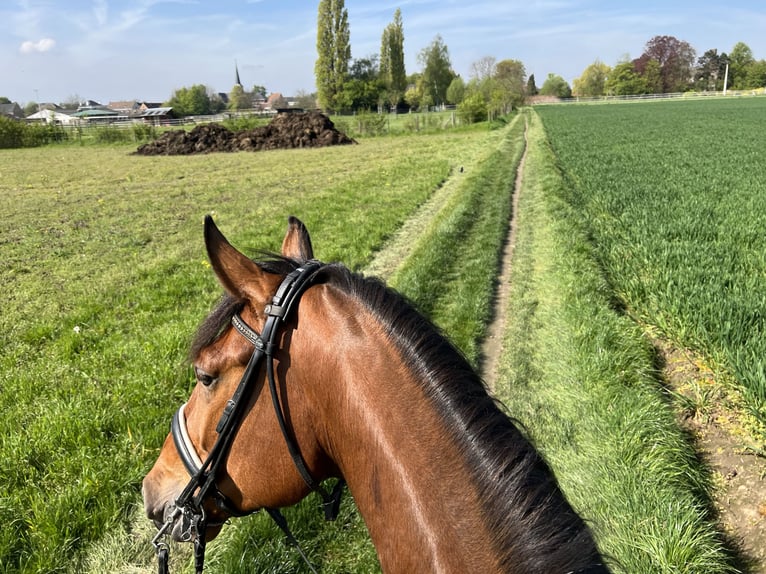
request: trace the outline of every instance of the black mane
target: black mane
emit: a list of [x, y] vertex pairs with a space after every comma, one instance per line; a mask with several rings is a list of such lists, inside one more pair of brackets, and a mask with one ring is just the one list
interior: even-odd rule
[[[483, 382], [458, 349], [404, 297], [377, 279], [364, 277], [337, 263], [321, 267], [311, 280], [315, 283], [328, 283], [355, 297], [385, 326], [390, 337], [411, 370], [422, 383], [426, 394], [442, 417], [449, 432], [456, 438], [479, 490], [483, 511], [504, 571], [532, 573], [607, 572], [588, 528], [567, 502], [547, 464], [488, 393]], [[198, 351], [214, 340], [227, 325], [242, 303], [227, 296], [201, 326], [192, 349]], [[285, 275], [298, 266], [300, 262], [278, 258], [258, 263], [265, 271]]]
[[356, 275], [343, 266], [329, 266], [321, 270], [330, 280], [358, 298], [385, 327], [410, 369], [424, 385], [424, 389], [460, 446], [479, 489], [484, 515], [489, 522], [489, 531], [494, 533], [496, 547], [502, 558], [503, 571], [532, 573], [607, 572], [588, 528], [567, 502], [547, 464], [488, 393], [483, 382], [459, 350], [400, 294], [384, 285], [381, 281]]

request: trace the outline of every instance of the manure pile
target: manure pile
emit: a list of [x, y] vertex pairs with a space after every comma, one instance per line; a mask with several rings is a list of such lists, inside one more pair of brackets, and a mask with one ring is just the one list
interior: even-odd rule
[[355, 141], [336, 129], [332, 121], [320, 112], [311, 111], [307, 112], [279, 112], [268, 125], [248, 130], [234, 132], [219, 124], [214, 123], [197, 126], [190, 131], [176, 130], [166, 132], [156, 140], [140, 146], [135, 153], [141, 155], [178, 155], [201, 154], [217, 152], [256, 151], [263, 150], [320, 147], [356, 143]]

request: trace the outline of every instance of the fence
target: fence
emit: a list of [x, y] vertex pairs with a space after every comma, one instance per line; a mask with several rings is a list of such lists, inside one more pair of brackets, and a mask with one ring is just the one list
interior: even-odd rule
[[534, 103], [534, 105], [585, 103], [593, 103], [643, 101], [651, 101], [681, 99], [685, 100], [730, 97], [749, 97], [766, 95], [766, 88], [751, 90], [732, 90], [713, 92], [687, 92], [655, 94], [627, 95], [620, 96], [614, 95], [591, 97], [576, 97], [553, 100], [546, 100]]

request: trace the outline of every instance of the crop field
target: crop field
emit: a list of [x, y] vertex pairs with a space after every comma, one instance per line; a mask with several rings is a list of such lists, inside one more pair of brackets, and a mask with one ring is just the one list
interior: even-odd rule
[[[511, 211], [511, 186], [528, 138], [528, 157], [517, 220], [518, 234], [496, 393], [548, 459], [573, 506], [587, 518], [615, 573], [736, 573], [740, 564], [711, 512], [711, 481], [677, 422], [656, 374], [655, 356], [636, 317], [682, 343], [710, 352], [724, 372], [737, 376], [727, 351], [698, 336], [672, 305], [670, 294], [651, 292], [665, 271], [645, 239], [655, 220], [642, 198], [658, 201], [667, 182], [624, 186], [621, 181], [649, 179], [647, 164], [623, 162], [651, 147], [639, 132], [653, 125], [658, 154], [677, 181], [700, 154], [668, 158], [683, 124], [696, 120], [699, 132], [721, 122], [738, 125], [763, 110], [751, 102], [674, 103], [545, 108], [520, 114], [500, 129], [475, 128], [359, 139], [360, 145], [320, 149], [178, 157], [138, 157], [130, 145], [70, 145], [3, 151], [0, 166], [0, 249], [3, 254], [0, 341], [0, 573], [152, 572], [157, 568], [149, 541], [153, 531], [140, 506], [140, 482], [156, 457], [176, 408], [186, 399], [194, 382], [185, 357], [194, 330], [222, 293], [206, 261], [201, 233], [203, 216], [210, 212], [232, 243], [250, 255], [279, 248], [288, 213], [299, 216], [310, 229], [317, 257], [383, 276], [434, 320], [478, 367]], [[325, 524], [314, 497], [284, 511], [303, 550], [322, 574], [380, 571], [373, 547], [349, 495], [336, 523]], [[262, 514], [231, 521], [207, 550], [209, 572], [309, 572], [275, 526]], [[680, 216], [659, 213], [666, 244], [674, 248], [672, 225], [702, 200], [679, 184], [672, 195]], [[171, 572], [193, 572], [189, 545], [173, 545]], [[737, 190], [739, 212], [728, 224], [749, 220], [759, 199]], [[708, 132], [696, 145], [708, 151], [700, 165], [717, 165]], [[754, 417], [759, 413], [757, 390], [746, 392]], [[749, 257], [755, 258], [760, 239], [751, 228]], [[709, 193], [707, 215], [725, 213]], [[733, 233], [717, 221], [717, 238], [722, 242]], [[739, 131], [739, 149], [758, 150]], [[605, 188], [587, 179], [592, 172], [611, 184]], [[628, 213], [644, 214], [643, 227], [628, 220]], [[674, 276], [674, 290], [694, 281]], [[727, 171], [730, 193], [734, 193], [734, 171]], [[672, 138], [660, 128], [675, 121]]]
[[544, 107], [538, 109], [560, 165], [569, 183], [570, 202], [577, 207], [590, 232], [600, 261], [619, 300], [629, 312], [681, 346], [700, 351], [712, 361], [721, 377], [732, 379], [741, 392], [754, 425], [766, 429], [766, 209], [766, 149], [763, 132], [766, 98], [606, 106]]

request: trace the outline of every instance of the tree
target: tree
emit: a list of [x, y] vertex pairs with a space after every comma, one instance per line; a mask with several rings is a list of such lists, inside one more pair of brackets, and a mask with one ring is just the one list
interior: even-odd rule
[[409, 107], [415, 110], [419, 110], [421, 103], [422, 99], [422, 95], [420, 91], [417, 86], [413, 86], [406, 90], [404, 96], [404, 100]]
[[452, 69], [448, 49], [441, 36], [437, 35], [430, 45], [422, 50], [418, 56], [418, 60], [423, 68], [421, 79], [423, 96], [422, 105], [440, 105], [446, 102], [446, 92], [450, 84], [456, 75]]
[[657, 60], [651, 59], [644, 65], [643, 79], [645, 83], [645, 93], [652, 94], [657, 94], [662, 93], [663, 85], [661, 65]]
[[487, 105], [481, 93], [478, 91], [466, 96], [457, 109], [460, 117], [465, 123], [474, 123], [487, 119]]
[[752, 51], [748, 45], [742, 42], [738, 42], [732, 49], [729, 55], [730, 68], [729, 73], [731, 81], [731, 85], [733, 89], [743, 89], [747, 88], [746, 81], [749, 66], [755, 61], [753, 56]]
[[688, 89], [694, 77], [694, 63], [696, 59], [696, 52], [691, 45], [672, 36], [656, 36], [647, 42], [644, 53], [635, 63], [635, 69], [643, 76], [645, 65], [652, 59], [656, 60], [660, 65], [662, 84], [662, 92], [667, 93], [684, 91]]
[[382, 103], [384, 88], [379, 72], [377, 55], [373, 55], [366, 58], [357, 59], [352, 62], [349, 68], [347, 79], [344, 85], [344, 104], [354, 110], [369, 110], [376, 109], [379, 103]]
[[344, 0], [320, 0], [318, 11], [318, 23], [317, 44], [318, 58], [315, 64], [315, 74], [318, 91], [318, 98], [320, 106], [327, 109], [338, 110], [344, 108], [343, 90], [348, 71], [351, 54], [349, 41], [350, 37], [347, 11], [344, 5]]
[[695, 74], [695, 86], [698, 90], [705, 91], [717, 91], [723, 89], [723, 84], [725, 73], [725, 69], [728, 58], [725, 53], [719, 55], [717, 49], [709, 49], [698, 59]]
[[245, 91], [241, 84], [235, 84], [229, 94], [229, 103], [228, 105], [229, 109], [237, 111], [238, 110], [250, 109], [252, 106], [252, 96]]
[[587, 97], [597, 97], [606, 94], [606, 81], [611, 71], [611, 67], [597, 59], [597, 60], [586, 68], [581, 76], [573, 81], [573, 92], [576, 96]]
[[403, 99], [407, 84], [403, 47], [404, 37], [401, 11], [397, 8], [394, 15], [394, 21], [387, 26], [384, 30], [381, 42], [380, 63], [380, 75], [386, 90], [389, 104], [394, 108]]
[[466, 91], [466, 86], [464, 80], [459, 75], [453, 79], [448, 88], [446, 94], [447, 101], [452, 104], [460, 104], [464, 99]]
[[494, 109], [504, 113], [509, 113], [513, 107], [520, 107], [524, 101], [525, 93], [526, 71], [522, 62], [518, 60], [507, 59], [499, 62], [494, 66], [495, 91], [490, 98], [490, 104]]
[[10, 99], [4, 96], [2, 97], [0, 97], [0, 104], [11, 104], [12, 102]]
[[217, 104], [213, 104], [207, 87], [201, 84], [197, 84], [190, 87], [181, 88], [175, 91], [166, 105], [172, 107], [177, 114], [182, 116], [195, 115], [208, 115], [216, 111]]
[[526, 91], [526, 96], [533, 96], [537, 95], [539, 91], [537, 87], [535, 81], [535, 77], [532, 73], [527, 80]]
[[314, 109], [317, 107], [316, 102], [316, 95], [308, 93], [304, 90], [299, 90], [295, 95], [295, 100], [296, 106], [302, 109], [307, 110]]
[[40, 111], [40, 106], [38, 102], [30, 101], [24, 106], [23, 110], [26, 117]]
[[543, 85], [538, 92], [542, 95], [553, 96], [560, 98], [569, 98], [572, 94], [570, 86], [561, 76], [551, 73], [549, 73]]
[[84, 100], [79, 94], [71, 94], [64, 100], [59, 104], [61, 108], [68, 110], [74, 109], [78, 109], [81, 105]]
[[607, 94], [621, 96], [642, 94], [647, 93], [647, 86], [646, 79], [636, 71], [633, 61], [627, 60], [619, 63], [612, 69], [609, 77], [605, 83], [605, 90]]
[[486, 56], [472, 63], [471, 66], [471, 78], [481, 82], [495, 75], [496, 67], [496, 59], [491, 56]]
[[748, 89], [766, 87], [766, 60], [761, 59], [753, 62], [746, 68], [747, 72], [745, 84]]

